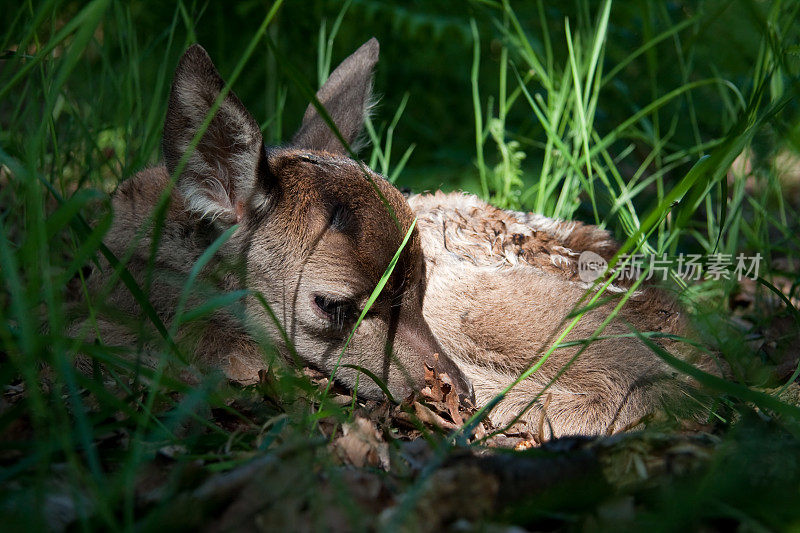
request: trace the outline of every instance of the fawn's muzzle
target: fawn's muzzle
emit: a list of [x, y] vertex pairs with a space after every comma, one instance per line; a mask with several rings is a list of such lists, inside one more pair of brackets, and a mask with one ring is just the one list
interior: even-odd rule
[[433, 369], [440, 375], [446, 374], [455, 389], [460, 401], [469, 403], [474, 407], [475, 399], [472, 383], [451, 359], [447, 355], [424, 320], [420, 321], [406, 327], [400, 326], [398, 336], [403, 342], [407, 343], [424, 364]]

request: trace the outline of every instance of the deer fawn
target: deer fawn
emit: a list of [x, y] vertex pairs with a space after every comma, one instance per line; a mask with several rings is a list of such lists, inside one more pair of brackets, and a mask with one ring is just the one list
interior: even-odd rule
[[[170, 182], [170, 176], [179, 170], [158, 243], [149, 301], [167, 324], [172, 318], [181, 287], [169, 279], [185, 279], [195, 261], [220, 233], [238, 225], [205, 270], [211, 272], [222, 265], [240, 265], [241, 276], [230, 268], [215, 280], [225, 290], [247, 288], [262, 295], [280, 320], [288, 342], [253, 293], [245, 299], [246, 323], [263, 327], [281, 352], [288, 355], [292, 345], [307, 363], [332, 373], [349, 333], [416, 216], [418, 222], [386, 286], [354, 334], [340, 362], [363, 366], [384, 381], [396, 398], [422, 386], [425, 364], [449, 374], [458, 393], [484, 405], [543, 353], [588, 285], [576, 278], [575, 257], [587, 249], [610, 259], [616, 247], [606, 232], [595, 227], [493, 208], [472, 195], [437, 193], [406, 198], [385, 179], [345, 155], [347, 151], [313, 105], [309, 105], [300, 128], [286, 147], [265, 147], [259, 127], [233, 92], [228, 92], [194, 150], [188, 147], [225, 85], [205, 51], [195, 44], [182, 55], [172, 86], [163, 138], [165, 166], [144, 170], [122, 184], [112, 199], [116, 217], [105, 243], [118, 256], [124, 255]], [[641, 290], [606, 329], [607, 338], [593, 343], [566, 369], [578, 346], [557, 350], [536, 373], [513, 389], [490, 415], [496, 424], [508, 422], [563, 370], [562, 374], [523, 417], [542, 438], [571, 434], [599, 434], [623, 429], [653, 410], [670, 387], [662, 382], [670, 371], [639, 339], [612, 336], [629, 332], [625, 320], [642, 330], [671, 331], [678, 327], [680, 312], [671, 300], [653, 288]], [[348, 144], [359, 136], [370, 97], [373, 70], [378, 58], [378, 41], [371, 39], [340, 64], [316, 95]], [[266, 362], [248, 327], [222, 314], [200, 333], [195, 352], [201, 364], [220, 367], [231, 380], [254, 382]], [[128, 263], [129, 270], [140, 282], [145, 275], [153, 244], [150, 237], [139, 240]], [[607, 315], [608, 305], [590, 311], [566, 340], [587, 338]], [[135, 333], [108, 321], [100, 323], [106, 343], [135, 344]], [[142, 314], [133, 296], [119, 288], [112, 295], [113, 306], [134, 315]], [[348, 387], [356, 387], [358, 370], [339, 366], [335, 377]], [[381, 396], [380, 387], [362, 376], [357, 391], [369, 397]], [[91, 279], [94, 286], [102, 285], [108, 276], [98, 271]]]

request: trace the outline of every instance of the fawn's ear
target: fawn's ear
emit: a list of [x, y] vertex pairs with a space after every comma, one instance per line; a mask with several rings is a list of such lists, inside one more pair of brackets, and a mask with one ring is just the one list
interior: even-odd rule
[[[261, 133], [257, 123], [232, 91], [225, 96], [194, 151], [189, 154], [177, 182], [178, 190], [183, 194], [189, 210], [198, 214], [228, 224], [236, 223], [242, 212], [241, 208], [254, 186], [262, 157], [266, 157]], [[176, 71], [169, 100], [164, 130], [163, 149], [167, 169], [172, 175], [224, 87], [224, 83], [205, 50], [195, 43], [183, 54]]]
[[[327, 111], [348, 144], [352, 144], [361, 132], [370, 101], [374, 67], [377, 62], [379, 53], [379, 42], [373, 37], [341, 63], [333, 72], [317, 93], [317, 98]], [[307, 108], [300, 128], [292, 140], [292, 144], [299, 148], [323, 150], [344, 155], [347, 151], [312, 104]]]

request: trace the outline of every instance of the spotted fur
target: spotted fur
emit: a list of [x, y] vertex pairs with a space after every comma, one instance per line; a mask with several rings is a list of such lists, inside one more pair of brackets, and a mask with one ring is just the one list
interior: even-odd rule
[[[427, 268], [428, 289], [423, 314], [445, 350], [473, 382], [478, 405], [485, 405], [530, 366], [538, 362], [565, 329], [573, 313], [591, 285], [580, 280], [576, 262], [583, 251], [592, 251], [609, 260], [619, 247], [605, 230], [578, 222], [555, 220], [538, 214], [499, 210], [472, 195], [439, 192], [409, 197], [409, 203], [418, 220]], [[685, 333], [685, 320], [675, 299], [652, 285], [635, 292], [618, 317], [602, 333], [606, 338], [593, 342], [578, 356], [580, 345], [556, 349], [533, 375], [516, 386], [489, 415], [498, 426], [508, 423], [521, 413], [529, 428], [542, 439], [571, 434], [605, 434], [629, 428], [687, 386], [644, 343], [632, 337], [628, 323], [644, 332]], [[616, 304], [614, 300], [588, 312], [563, 342], [588, 339]], [[687, 358], [696, 358], [694, 354], [671, 341], [656, 341]], [[617, 296], [627, 288], [611, 286], [608, 294]]]

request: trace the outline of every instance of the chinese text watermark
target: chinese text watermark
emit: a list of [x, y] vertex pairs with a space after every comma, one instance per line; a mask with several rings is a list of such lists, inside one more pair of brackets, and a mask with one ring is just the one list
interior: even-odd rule
[[[616, 274], [617, 279], [628, 280], [639, 279], [643, 275], [646, 280], [652, 279], [665, 281], [671, 271], [686, 281], [735, 279], [739, 281], [746, 278], [757, 279], [762, 257], [759, 252], [749, 257], [742, 253], [737, 255], [720, 253], [705, 256], [698, 254], [681, 254], [677, 256], [636, 254], [622, 254], [610, 273]], [[607, 261], [597, 253], [586, 251], [580, 255], [578, 263], [578, 272], [580, 279], [586, 282], [592, 282], [602, 276], [609, 270]]]

